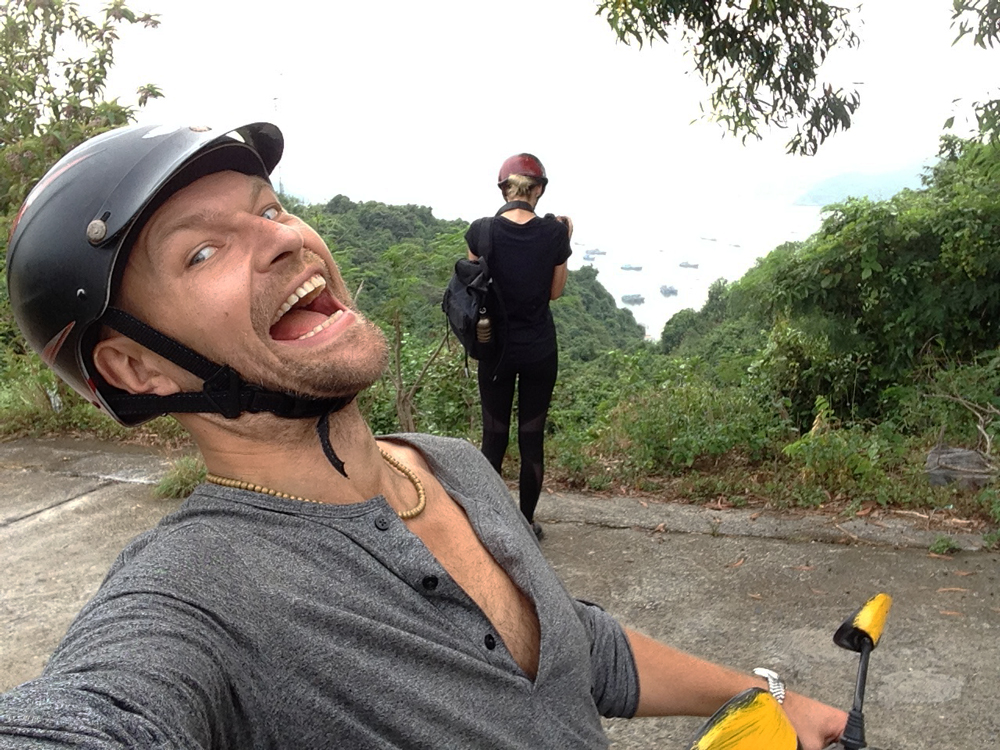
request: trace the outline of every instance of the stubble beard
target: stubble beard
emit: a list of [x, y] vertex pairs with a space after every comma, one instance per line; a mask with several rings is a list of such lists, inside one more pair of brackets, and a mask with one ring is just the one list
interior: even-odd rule
[[[355, 323], [338, 337], [335, 347], [312, 358], [306, 356], [284, 357], [276, 370], [257, 367], [253, 362], [236, 368], [247, 382], [255, 383], [266, 389], [311, 398], [323, 398], [352, 396], [370, 387], [381, 378], [388, 365], [388, 343], [381, 329], [353, 308], [349, 308], [356, 317]], [[268, 337], [268, 323], [269, 315], [268, 311], [253, 309], [254, 329]]]

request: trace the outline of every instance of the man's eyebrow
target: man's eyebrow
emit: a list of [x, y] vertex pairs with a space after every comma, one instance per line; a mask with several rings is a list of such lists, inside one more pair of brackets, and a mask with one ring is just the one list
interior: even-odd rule
[[[201, 209], [185, 215], [161, 227], [155, 227], [146, 239], [147, 246], [158, 246], [163, 243], [173, 234], [192, 229], [196, 229], [211, 225], [220, 218], [220, 213], [215, 210]], [[248, 204], [253, 205], [257, 203], [265, 189], [272, 189], [271, 183], [259, 176], [251, 176], [252, 184]]]
[[256, 203], [264, 189], [272, 189], [271, 183], [267, 180], [254, 174], [251, 178], [253, 185], [251, 195], [251, 202]]
[[210, 225], [221, 216], [218, 211], [205, 209], [201, 209], [192, 213], [187, 214], [161, 227], [155, 227], [146, 240], [146, 244], [150, 246], [160, 246], [174, 234]]

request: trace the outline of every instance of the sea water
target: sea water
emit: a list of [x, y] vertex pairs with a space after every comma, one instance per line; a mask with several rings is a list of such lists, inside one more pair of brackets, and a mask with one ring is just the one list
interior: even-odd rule
[[[739, 221], [714, 223], [714, 227], [686, 230], [680, 227], [653, 240], [610, 233], [601, 237], [576, 231], [573, 242], [573, 254], [568, 263], [570, 270], [592, 265], [598, 272], [597, 279], [613, 296], [618, 307], [630, 310], [646, 331], [647, 338], [658, 340], [665, 322], [675, 313], [685, 308], [700, 309], [706, 301], [709, 288], [719, 278], [732, 282], [740, 278], [762, 257], [784, 242], [805, 240], [820, 227], [821, 213], [817, 206], [793, 206], [778, 210], [770, 209], [765, 215], [746, 217]], [[641, 294], [645, 301], [638, 305], [622, 303], [622, 295]], [[660, 293], [660, 286], [676, 287], [677, 295], [665, 296]], [[596, 249], [606, 251], [586, 261], [584, 255]], [[640, 271], [622, 269], [623, 265], [642, 266]], [[682, 262], [698, 268], [681, 267]]]

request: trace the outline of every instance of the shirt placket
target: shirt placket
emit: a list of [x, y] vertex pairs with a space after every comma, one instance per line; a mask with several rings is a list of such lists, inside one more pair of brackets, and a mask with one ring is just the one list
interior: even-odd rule
[[383, 552], [383, 560], [399, 578], [407, 582], [414, 591], [428, 601], [483, 661], [499, 669], [527, 678], [514, 659], [499, 633], [476, 602], [463, 590], [423, 543], [388, 507], [384, 510], [380, 509], [375, 512], [369, 522], [375, 537], [374, 541]]

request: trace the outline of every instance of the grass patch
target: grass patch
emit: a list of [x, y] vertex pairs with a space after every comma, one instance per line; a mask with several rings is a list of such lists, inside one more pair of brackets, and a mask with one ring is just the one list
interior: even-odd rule
[[184, 456], [172, 462], [171, 467], [155, 488], [155, 496], [163, 498], [182, 499], [191, 494], [197, 485], [203, 482], [206, 474], [206, 467], [199, 456]]
[[938, 535], [929, 547], [929, 551], [935, 554], [945, 555], [957, 552], [961, 550], [961, 546], [948, 535]]
[[87, 437], [91, 439], [170, 447], [175, 447], [192, 444], [189, 435], [179, 423], [171, 417], [158, 417], [135, 427], [123, 426], [64, 386], [46, 389], [41, 386], [20, 381], [7, 384], [0, 390], [0, 440], [10, 440], [22, 438], [63, 437]]

